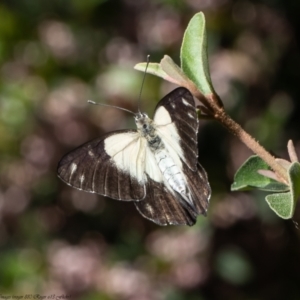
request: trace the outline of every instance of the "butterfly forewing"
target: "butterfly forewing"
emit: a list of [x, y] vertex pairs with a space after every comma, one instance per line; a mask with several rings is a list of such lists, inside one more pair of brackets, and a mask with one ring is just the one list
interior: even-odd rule
[[158, 104], [155, 110], [154, 120], [157, 126], [159, 133], [163, 136], [166, 143], [172, 144], [172, 148], [179, 149], [178, 152], [181, 158], [191, 169], [196, 170], [196, 166], [198, 161], [197, 137], [198, 129], [198, 120], [193, 97], [187, 89], [183, 88], [177, 88], [162, 99]]
[[[121, 130], [106, 135], [100, 138], [89, 142], [66, 154], [59, 163], [58, 168], [58, 174], [61, 179], [71, 186], [81, 190], [101, 194], [110, 197], [114, 199], [127, 201], [144, 199], [146, 193], [145, 184], [140, 176], [143, 172], [138, 168], [127, 169], [136, 164], [136, 156], [131, 156], [134, 152], [135, 146], [138, 153], [139, 136], [135, 130]], [[117, 139], [121, 143], [114, 143]], [[141, 149], [141, 155], [145, 152]]]

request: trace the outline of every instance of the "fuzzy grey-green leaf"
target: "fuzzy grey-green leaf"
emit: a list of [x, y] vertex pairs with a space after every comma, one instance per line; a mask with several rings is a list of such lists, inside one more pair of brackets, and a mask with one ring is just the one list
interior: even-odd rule
[[288, 170], [289, 182], [290, 188], [290, 192], [284, 193], [279, 193], [273, 194], [266, 196], [266, 200], [272, 210], [280, 217], [284, 219], [288, 219], [292, 218], [294, 213], [296, 204], [298, 199], [300, 195], [300, 164], [297, 162], [293, 162], [290, 166]]
[[266, 195], [266, 200], [272, 210], [280, 217], [284, 219], [290, 219], [293, 215], [294, 209], [293, 198], [291, 192], [287, 192], [285, 193], [281, 193], [271, 194], [267, 196]]
[[194, 82], [201, 92], [205, 95], [213, 94], [215, 93], [212, 84], [210, 76], [208, 60], [207, 51], [207, 41], [205, 19], [204, 14], [201, 12], [193, 16], [189, 23], [187, 28], [184, 34], [183, 41], [181, 48], [181, 67], [186, 75]]
[[[162, 69], [160, 65], [161, 64], [155, 63], [150, 63], [148, 64], [147, 73], [155, 75], [159, 77], [161, 77], [165, 79], [167, 76], [167, 75]], [[146, 62], [142, 63], [139, 63], [134, 66], [134, 69], [144, 72], [146, 72], [145, 71], [147, 64]]]
[[250, 157], [238, 170], [235, 175], [233, 184], [231, 186], [231, 190], [234, 191], [247, 190], [255, 188], [266, 191], [281, 192], [288, 191], [289, 187], [286, 185], [264, 176], [258, 173], [259, 170], [269, 170], [269, 166], [259, 157], [255, 155]]
[[[188, 78], [183, 72], [178, 65], [175, 64], [175, 63], [169, 56], [165, 55], [163, 59], [162, 59], [160, 63], [150, 63], [149, 62], [148, 67], [146, 72], [150, 74], [155, 75], [173, 83], [182, 86], [186, 86], [189, 80]], [[146, 68], [147, 64], [147, 63], [143, 62], [145, 63], [139, 63], [134, 66], [134, 69], [144, 72]]]
[[177, 83], [178, 85], [183, 86], [187, 85], [189, 80], [182, 70], [172, 59], [172, 58], [166, 55], [165, 55], [161, 61], [160, 63], [161, 69], [170, 77], [168, 78], [172, 78], [174, 83]]
[[296, 201], [300, 195], [300, 164], [297, 162], [293, 162], [295, 163], [292, 163], [288, 171], [290, 183], [291, 189], [293, 193], [295, 200]]

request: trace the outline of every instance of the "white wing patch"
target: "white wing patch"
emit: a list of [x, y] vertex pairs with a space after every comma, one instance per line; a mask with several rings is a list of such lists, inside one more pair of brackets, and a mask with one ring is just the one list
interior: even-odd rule
[[69, 179], [70, 181], [72, 177], [77, 168], [77, 164], [73, 162], [71, 165], [70, 175]]
[[77, 167], [77, 164], [73, 163], [72, 162], [71, 168], [71, 172], [72, 174], [76, 171]]
[[146, 209], [151, 213], [149, 214], [153, 215], [154, 211], [152, 207], [148, 202], [145, 207], [146, 207]]
[[155, 116], [154, 121], [156, 125], [156, 129], [160, 137], [163, 141], [169, 153], [173, 160], [177, 165], [181, 167], [182, 165], [180, 158], [184, 158], [184, 154], [180, 145], [180, 137], [177, 130], [175, 125], [172, 121], [171, 117], [168, 111], [162, 106], [160, 107], [159, 107], [155, 114]]
[[193, 106], [191, 104], [187, 102], [183, 97], [182, 99], [181, 99], [184, 105], [189, 106]]
[[82, 189], [83, 181], [84, 183], [85, 177], [83, 173], [80, 177], [80, 189]]
[[112, 161], [116, 164], [117, 168], [137, 179], [140, 183], [144, 183], [145, 180], [144, 171], [146, 147], [147, 147], [145, 138], [140, 136], [140, 134], [136, 132], [129, 132], [123, 134], [113, 135], [105, 139], [104, 144], [104, 148], [106, 152], [111, 158]]
[[[164, 142], [165, 146], [174, 162], [182, 169], [182, 162], [181, 160], [185, 161], [185, 157], [180, 143], [181, 141], [179, 134], [175, 125], [172, 121], [171, 117], [168, 111], [162, 106], [156, 110], [154, 121], [156, 125], [156, 129], [159, 135]], [[187, 101], [182, 98], [182, 101], [186, 101], [186, 105], [191, 105]]]
[[89, 156], [94, 157], [95, 155], [93, 151], [91, 150], [88, 151]]
[[107, 138], [104, 143], [106, 153], [111, 157], [112, 161], [116, 164], [117, 168], [128, 174], [138, 180], [142, 184], [146, 182], [145, 172], [153, 180], [157, 182], [162, 182], [163, 178], [160, 170], [155, 159], [154, 155], [151, 151], [147, 143], [147, 140], [138, 133], [127, 133], [120, 135], [113, 135]]
[[161, 182], [163, 181], [163, 177], [155, 158], [154, 154], [151, 151], [149, 147], [146, 148], [145, 173], [147, 173], [151, 179], [157, 182]]
[[155, 123], [156, 124], [160, 126], [167, 125], [171, 123], [172, 123], [172, 121], [171, 117], [169, 113], [165, 108], [166, 107], [160, 106], [155, 113], [154, 119]]
[[182, 167], [182, 163], [180, 159], [180, 158], [184, 159], [184, 154], [180, 145], [180, 138], [177, 131], [176, 126], [172, 123], [165, 126], [161, 126], [157, 127], [157, 131], [171, 157], [176, 164], [177, 165], [181, 168]]
[[82, 174], [80, 178], [81, 185], [84, 181], [85, 179], [85, 178], [84, 174]]

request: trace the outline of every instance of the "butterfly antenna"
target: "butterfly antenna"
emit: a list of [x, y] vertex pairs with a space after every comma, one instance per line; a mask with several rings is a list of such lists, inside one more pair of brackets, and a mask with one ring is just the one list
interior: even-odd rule
[[150, 60], [150, 56], [148, 53], [147, 58], [146, 66], [143, 78], [141, 87], [138, 99], [138, 112], [141, 113], [140, 108], [140, 103], [141, 97], [143, 86], [145, 81], [146, 73]]
[[115, 108], [121, 110], [128, 112], [134, 115], [136, 115], [135, 113], [127, 109], [116, 106], [110, 105], [99, 103], [97, 103], [91, 100], [88, 100], [87, 102], [94, 105], [98, 105], [102, 106]]

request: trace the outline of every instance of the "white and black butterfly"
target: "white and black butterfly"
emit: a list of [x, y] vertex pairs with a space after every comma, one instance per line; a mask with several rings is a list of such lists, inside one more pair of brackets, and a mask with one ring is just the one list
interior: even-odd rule
[[126, 201], [133, 201], [139, 212], [145, 217], [160, 225], [178, 225], [182, 224], [193, 225], [196, 221], [197, 215], [206, 213], [211, 192], [206, 173], [199, 163], [197, 142], [198, 120], [194, 100], [190, 92], [184, 88], [177, 88], [162, 99], [156, 107], [153, 120], [143, 113], [139, 112], [135, 114], [135, 120], [138, 130], [124, 130], [114, 131], [80, 146], [63, 157], [58, 166], [58, 176], [69, 185], [80, 190], [103, 195], [114, 199]]

